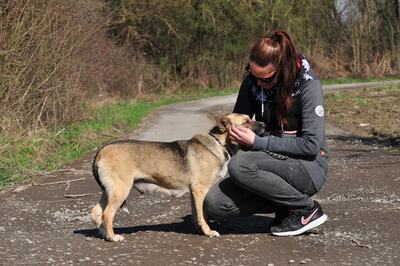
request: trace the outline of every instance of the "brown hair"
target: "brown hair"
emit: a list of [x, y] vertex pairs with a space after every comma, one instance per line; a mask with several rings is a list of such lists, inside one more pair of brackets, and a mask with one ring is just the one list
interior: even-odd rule
[[297, 72], [296, 63], [296, 58], [297, 52], [294, 44], [290, 37], [286, 32], [279, 30], [270, 35], [260, 38], [255, 44], [251, 50], [249, 60], [250, 61], [261, 67], [266, 67], [269, 63], [273, 65], [277, 71], [275, 79], [279, 88], [278, 93], [278, 108], [277, 113], [279, 122], [283, 125], [287, 125], [287, 115], [292, 105], [292, 91], [295, 81]]

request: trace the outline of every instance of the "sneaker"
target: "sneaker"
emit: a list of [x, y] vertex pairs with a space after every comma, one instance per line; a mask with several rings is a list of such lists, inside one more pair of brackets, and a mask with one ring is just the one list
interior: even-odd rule
[[283, 208], [278, 208], [275, 213], [275, 217], [270, 224], [270, 228], [278, 225], [282, 223], [282, 222], [290, 213], [289, 209]]
[[327, 215], [323, 213], [322, 209], [318, 202], [314, 201], [314, 206], [311, 210], [307, 209], [298, 209], [290, 210], [290, 214], [278, 225], [271, 227], [271, 233], [276, 236], [294, 236], [299, 235], [305, 232], [317, 227], [322, 224], [327, 220]]

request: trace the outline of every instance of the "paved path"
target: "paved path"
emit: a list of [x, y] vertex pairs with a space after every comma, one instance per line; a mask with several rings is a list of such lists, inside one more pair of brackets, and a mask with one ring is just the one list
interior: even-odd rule
[[[232, 110], [237, 94], [233, 95], [217, 97], [214, 98], [168, 106], [161, 108], [150, 116], [136, 135], [135, 138], [146, 140], [154, 140], [171, 141], [179, 139], [190, 139], [194, 134], [207, 132], [213, 126], [213, 120], [203, 114], [210, 113], [210, 110], [214, 110], [223, 109], [228, 112]], [[392, 81], [348, 84], [332, 85], [323, 86], [325, 93], [332, 93], [343, 90], [380, 87], [400, 84], [400, 80], [394, 80]], [[341, 132], [336, 129], [328, 125], [327, 130], [327, 134]]]
[[[128, 204], [131, 214], [119, 212], [116, 218], [116, 231], [127, 238], [123, 243], [110, 243], [99, 239], [88, 217], [88, 211], [99, 198], [99, 190], [91, 174], [91, 154], [59, 171], [35, 178], [34, 185], [23, 186], [0, 194], [0, 265], [87, 265], [91, 264], [110, 265], [297, 265], [400, 265], [400, 229], [398, 220], [400, 208], [400, 177], [398, 169], [400, 162], [400, 150], [353, 136], [331, 127], [328, 130], [328, 142], [332, 150], [328, 181], [317, 197], [330, 219], [325, 224], [311, 233], [303, 236], [280, 238], [269, 235], [269, 225], [273, 215], [257, 215], [233, 220], [222, 224], [215, 223], [210, 226], [222, 234], [220, 239], [212, 239], [196, 234], [190, 220], [190, 200], [188, 196], [177, 199], [150, 195], [140, 195], [134, 190], [129, 197]], [[230, 111], [236, 96], [233, 95], [164, 107], [150, 115], [144, 122], [142, 127], [133, 133], [130, 137], [167, 141], [177, 139], [186, 139], [198, 132], [206, 132], [213, 123], [207, 118], [217, 110], [224, 112]]]
[[329, 85], [323, 86], [324, 91], [328, 93], [337, 91], [353, 89], [371, 88], [375, 88], [379, 87], [396, 85], [400, 84], [400, 80], [388, 80], [386, 81], [380, 81], [364, 83], [359, 83], [341, 84]]
[[189, 139], [194, 135], [200, 133], [207, 133], [209, 129], [213, 126], [213, 121], [206, 114], [219, 106], [229, 106], [228, 109], [231, 110], [237, 96], [235, 95], [217, 97], [209, 99], [205, 99], [197, 101], [167, 106], [161, 108], [152, 114], [143, 124], [142, 128], [135, 134], [134, 133], [135, 138], [145, 140], [170, 141], [181, 139]]

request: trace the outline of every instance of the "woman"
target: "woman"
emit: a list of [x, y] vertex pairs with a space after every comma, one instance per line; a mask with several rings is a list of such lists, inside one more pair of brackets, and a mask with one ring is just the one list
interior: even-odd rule
[[321, 83], [310, 68], [309, 64], [302, 54], [298, 53], [289, 35], [283, 31], [277, 31], [271, 35], [259, 39], [252, 48], [249, 57], [246, 76], [242, 83], [233, 112], [246, 114], [265, 123], [268, 134], [261, 137], [244, 128], [231, 128], [229, 134], [232, 139], [242, 144], [251, 147], [253, 151], [237, 153], [228, 164], [228, 176], [216, 184], [207, 195], [204, 206], [207, 216], [218, 219], [264, 212], [275, 212], [275, 218], [272, 222], [270, 230], [273, 235], [282, 236], [299, 235], [324, 223], [327, 219], [318, 202], [310, 198], [323, 187], [327, 173], [327, 146], [325, 137], [324, 103]]

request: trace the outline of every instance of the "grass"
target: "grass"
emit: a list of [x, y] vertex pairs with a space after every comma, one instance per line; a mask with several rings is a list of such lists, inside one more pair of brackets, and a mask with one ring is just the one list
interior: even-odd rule
[[400, 85], [393, 85], [375, 89], [366, 89], [351, 91], [347, 91], [336, 94], [330, 94], [325, 97], [327, 116], [327, 122], [332, 125], [341, 128], [355, 136], [364, 137], [372, 137], [391, 140], [392, 145], [398, 146], [400, 143], [400, 104]]
[[237, 88], [223, 89], [189, 89], [183, 90], [173, 95], [165, 95], [155, 100], [146, 100], [135, 102], [124, 101], [113, 104], [105, 105], [99, 108], [86, 108], [92, 118], [88, 120], [77, 123], [70, 124], [53, 131], [45, 131], [29, 132], [24, 134], [4, 135], [0, 136], [0, 188], [3, 187], [29, 180], [34, 175], [60, 168], [68, 163], [83, 157], [86, 154], [96, 149], [105, 143], [125, 136], [138, 126], [142, 119], [153, 110], [162, 106], [178, 102], [194, 100], [207, 97], [225, 95], [237, 92]]
[[326, 79], [322, 80], [322, 84], [325, 85], [342, 84], [353, 83], [372, 82], [377, 81], [381, 81], [398, 80], [400, 77], [396, 77], [394, 76], [392, 77], [376, 77], [364, 78], [346, 77], [335, 79]]
[[328, 95], [327, 97], [329, 100], [330, 105], [339, 106], [344, 103], [351, 104], [351, 106], [354, 106], [363, 107], [367, 106], [370, 101], [369, 98], [361, 95], [355, 95], [347, 93], [337, 93], [339, 94]]

